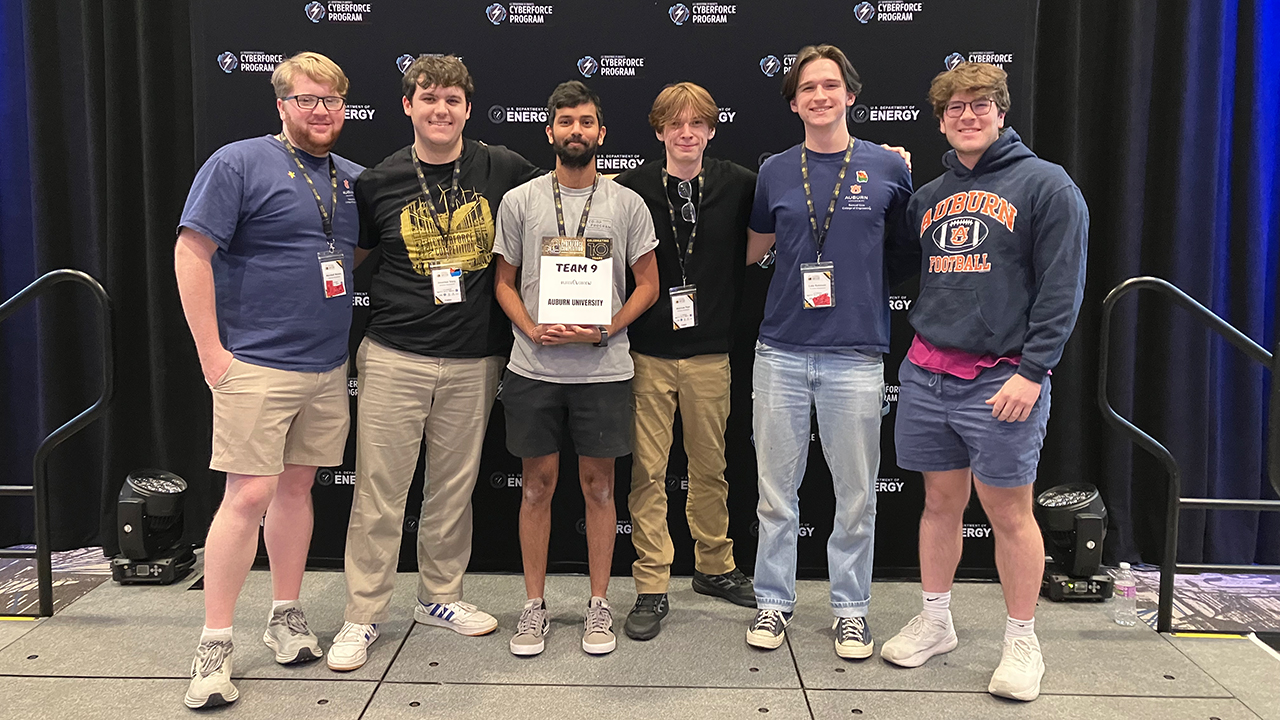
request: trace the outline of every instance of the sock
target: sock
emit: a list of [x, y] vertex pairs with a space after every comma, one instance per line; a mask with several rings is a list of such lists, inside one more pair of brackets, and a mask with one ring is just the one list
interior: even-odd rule
[[[593, 607], [599, 605], [609, 607], [607, 599], [602, 597], [596, 596], [591, 596], [589, 600], [588, 607]], [[596, 601], [600, 601], [597, 603]]]
[[922, 614], [925, 618], [945, 623], [949, 625], [951, 622], [949, 610], [949, 605], [951, 597], [951, 590], [944, 593], [931, 593], [923, 590]]
[[536, 598], [531, 598], [526, 601], [525, 606], [526, 607], [545, 608], [545, 603], [542, 597]]
[[1007, 618], [1005, 640], [1020, 637], [1034, 637], [1034, 617], [1029, 620], [1017, 620], [1010, 616]]
[[233, 629], [230, 627], [219, 629], [212, 629], [207, 627], [203, 628], [200, 641], [202, 643], [212, 641], [232, 641]]
[[268, 622], [275, 616], [275, 613], [280, 607], [291, 604], [296, 604], [299, 602], [295, 599], [293, 600], [273, 600], [271, 612], [269, 613]]

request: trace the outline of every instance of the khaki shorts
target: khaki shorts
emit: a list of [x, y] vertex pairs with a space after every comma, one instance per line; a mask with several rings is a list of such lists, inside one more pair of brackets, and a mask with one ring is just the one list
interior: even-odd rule
[[259, 476], [279, 475], [286, 464], [319, 467], [340, 465], [343, 461], [350, 422], [346, 364], [325, 373], [294, 372], [254, 365], [234, 359], [227, 371], [211, 389], [213, 398], [213, 431], [211, 469], [236, 474]]

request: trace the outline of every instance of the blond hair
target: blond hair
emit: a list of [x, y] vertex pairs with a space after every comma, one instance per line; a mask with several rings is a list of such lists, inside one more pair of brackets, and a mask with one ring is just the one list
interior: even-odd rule
[[711, 128], [715, 128], [718, 118], [718, 108], [709, 92], [700, 86], [690, 82], [681, 82], [666, 87], [657, 96], [648, 117], [649, 122], [655, 131], [660, 132], [670, 123], [677, 120], [684, 112], [689, 111], [694, 119], [701, 119]]
[[271, 80], [277, 98], [285, 98], [290, 94], [296, 77], [300, 73], [308, 77], [314, 82], [330, 86], [337, 95], [345, 97], [349, 88], [349, 80], [340, 67], [326, 56], [315, 52], [305, 51], [296, 54], [279, 63], [273, 72]]
[[995, 104], [1000, 113], [1007, 113], [1010, 107], [1010, 96], [1007, 84], [1007, 72], [993, 64], [964, 62], [953, 69], [940, 73], [932, 80], [928, 96], [937, 119], [942, 119], [947, 105], [956, 93], [967, 93], [988, 99]]

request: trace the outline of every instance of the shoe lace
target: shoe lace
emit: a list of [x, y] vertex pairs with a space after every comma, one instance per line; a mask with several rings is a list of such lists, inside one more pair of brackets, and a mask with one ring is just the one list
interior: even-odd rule
[[517, 627], [517, 634], [535, 634], [541, 631], [543, 624], [543, 618], [545, 614], [545, 607], [525, 607], [520, 617]]
[[586, 616], [585, 625], [587, 633], [608, 632], [612, 631], [612, 617], [610, 607], [603, 605], [598, 605], [588, 608]]
[[660, 612], [662, 607], [666, 601], [666, 596], [663, 594], [642, 594], [637, 596], [637, 598], [633, 611], [634, 612], [647, 610], [655, 613]]
[[229, 640], [214, 640], [202, 642], [198, 647], [196, 655], [197, 665], [197, 671], [201, 677], [207, 677], [217, 672], [221, 669], [225, 658], [230, 655], [233, 649], [233, 643]]
[[269, 624], [271, 626], [285, 626], [292, 635], [303, 635], [309, 633], [308, 625], [304, 615], [300, 609], [296, 607], [288, 606], [278, 612], [274, 613]]
[[1033, 662], [1033, 653], [1035, 646], [1031, 638], [1023, 637], [1018, 637], [1010, 640], [1005, 643], [1004, 652], [1004, 658], [1012, 661], [1022, 667], [1030, 667]]
[[900, 631], [900, 635], [905, 636], [914, 640], [918, 640], [929, 634], [927, 627], [928, 621], [923, 615], [919, 614], [911, 619], [907, 625]]
[[366, 635], [371, 634], [373, 626], [368, 624], [358, 624], [345, 621], [338, 635], [335, 638], [334, 642], [362, 641]]
[[860, 643], [866, 643], [866, 626], [865, 619], [861, 618], [854, 618], [842, 617], [836, 619], [835, 626], [837, 630], [838, 640], [841, 644], [850, 641], [856, 641]]
[[752, 627], [753, 630], [762, 630], [776, 634], [782, 623], [783, 617], [781, 611], [775, 610], [763, 610], [758, 612], [756, 619]]
[[448, 603], [442, 605], [459, 615], [465, 615], [474, 613], [478, 610], [477, 606], [461, 601], [456, 601]]

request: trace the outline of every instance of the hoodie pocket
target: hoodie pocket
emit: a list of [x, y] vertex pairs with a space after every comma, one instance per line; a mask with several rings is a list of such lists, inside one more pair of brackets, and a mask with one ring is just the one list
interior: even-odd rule
[[940, 347], [966, 349], [983, 347], [995, 334], [983, 315], [979, 298], [975, 289], [967, 288], [928, 287], [921, 293], [909, 317], [913, 326], [932, 343]]

